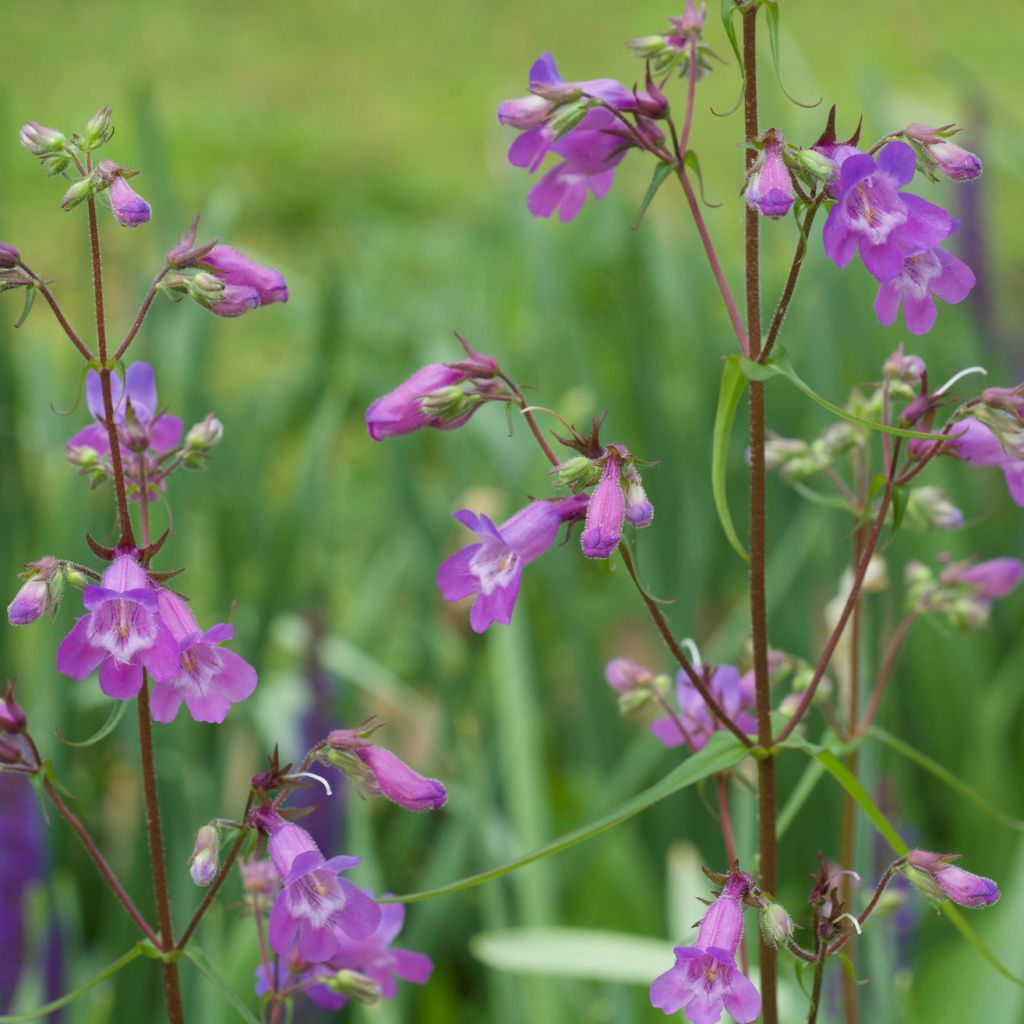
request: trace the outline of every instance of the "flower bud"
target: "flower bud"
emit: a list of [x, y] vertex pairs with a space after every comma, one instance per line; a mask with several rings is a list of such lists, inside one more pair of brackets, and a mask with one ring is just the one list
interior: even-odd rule
[[636, 528], [647, 527], [653, 520], [653, 506], [649, 500], [643, 487], [641, 477], [634, 463], [630, 462], [623, 469], [623, 480], [625, 484], [625, 517]]
[[949, 499], [946, 493], [940, 487], [926, 486], [912, 490], [908, 496], [905, 513], [908, 522], [918, 528], [956, 530], [963, 526], [964, 519], [963, 514]]
[[138, 173], [119, 166], [112, 161], [106, 160], [98, 164], [96, 172], [103, 186], [107, 188], [114, 216], [122, 226], [135, 227], [150, 220], [151, 208], [147, 201], [135, 192], [125, 179]]
[[679, 34], [685, 38], [692, 37], [699, 37], [706, 17], [707, 7], [706, 3], [702, 3], [700, 10], [698, 11], [693, 0], [687, 0], [683, 15], [676, 17], [667, 18]]
[[266, 915], [272, 909], [280, 882], [280, 877], [272, 861], [251, 856], [239, 863], [246, 903], [251, 912]]
[[65, 565], [64, 571], [65, 581], [71, 585], [81, 589], [88, 585], [89, 581], [85, 574], [79, 569], [72, 565]]
[[647, 59], [653, 59], [668, 47], [664, 35], [654, 34], [627, 40], [625, 44], [636, 56]]
[[344, 969], [329, 977], [318, 979], [323, 984], [332, 992], [350, 997], [365, 1005], [373, 1005], [381, 999], [381, 987], [379, 983], [367, 975], [355, 970]]
[[794, 162], [798, 168], [813, 179], [824, 182], [828, 181], [836, 174], [836, 166], [832, 159], [814, 149], [800, 149], [793, 154]]
[[631, 658], [627, 657], [613, 659], [606, 665], [605, 674], [606, 680], [613, 689], [622, 694], [638, 688], [646, 689], [653, 679], [653, 675], [651, 671]]
[[575, 493], [594, 485], [600, 480], [602, 473], [600, 466], [586, 456], [581, 455], [572, 458], [554, 467], [549, 473], [555, 476], [557, 481], [557, 486], [567, 486]]
[[791, 175], [783, 157], [784, 139], [781, 132], [771, 129], [762, 136], [763, 152], [751, 169], [745, 194], [747, 205], [761, 214], [773, 219], [778, 219], [789, 213], [794, 201], [794, 193]]
[[935, 129], [919, 124], [911, 124], [904, 131], [904, 135], [914, 146], [919, 155], [928, 168], [934, 168], [953, 180], [973, 180], [982, 174], [982, 162], [976, 155], [949, 141], [949, 137], [960, 130], [951, 125]]
[[91, 151], [100, 147], [110, 140], [114, 132], [112, 121], [112, 109], [108, 106], [103, 106], [89, 121], [85, 128], [84, 148]]
[[58, 607], [64, 584], [64, 575], [59, 562], [51, 556], [47, 556], [34, 563], [28, 563], [27, 567], [29, 571], [23, 575], [25, 582], [8, 607], [9, 622], [13, 625], [24, 625], [37, 620], [46, 614], [52, 614]]
[[72, 163], [66, 149], [66, 140], [62, 133], [30, 120], [20, 130], [20, 142], [28, 151], [39, 158], [48, 177], [63, 173]]
[[481, 396], [464, 392], [460, 386], [449, 385], [428, 393], [419, 399], [420, 410], [428, 419], [447, 424], [456, 422], [465, 418], [482, 403]]
[[185, 293], [208, 309], [225, 298], [227, 287], [220, 279], [211, 273], [205, 271], [201, 271], [189, 277], [179, 275], [167, 283], [171, 287], [179, 287], [184, 284]]
[[192, 881], [198, 886], [207, 886], [211, 884], [218, 871], [219, 843], [220, 839], [218, 827], [211, 825], [207, 825], [200, 828], [189, 863]]
[[960, 857], [956, 854], [938, 854], [920, 850], [912, 850], [907, 856], [907, 863], [903, 869], [903, 873], [925, 898], [934, 904], [939, 905], [948, 899], [963, 906], [972, 907], [988, 906], [996, 902], [1000, 897], [998, 886], [990, 879], [976, 875], [954, 866], [950, 862]]
[[988, 407], [1013, 414], [1020, 419], [1024, 419], [1024, 384], [1013, 388], [999, 387], [986, 388], [981, 395], [982, 402]]
[[63, 210], [70, 210], [79, 205], [95, 194], [98, 186], [98, 181], [95, 174], [91, 174], [73, 183], [68, 189], [60, 204]]
[[6, 270], [15, 268], [20, 263], [20, 253], [16, 248], [0, 241], [0, 269]]
[[619, 545], [626, 508], [621, 481], [622, 460], [617, 447], [613, 445], [608, 448], [604, 456], [605, 462], [601, 480], [591, 495], [587, 508], [585, 528], [580, 536], [584, 555], [589, 558], [608, 558]]
[[222, 439], [224, 430], [222, 423], [211, 412], [199, 423], [190, 428], [185, 438], [185, 448], [197, 451], [206, 451], [218, 445]]
[[905, 354], [902, 342], [897, 349], [886, 361], [883, 367], [883, 371], [887, 379], [914, 386], [919, 385], [926, 371], [925, 362], [918, 356]]
[[24, 712], [17, 703], [14, 697], [12, 682], [8, 682], [5, 695], [0, 701], [0, 730], [9, 734], [18, 734], [24, 732], [26, 723], [26, 717]]
[[81, 471], [88, 471], [93, 469], [99, 464], [99, 454], [97, 450], [89, 446], [81, 445], [83, 446], [68, 446], [66, 449], [66, 456], [70, 464], [76, 467]]
[[791, 936], [793, 931], [793, 925], [790, 916], [782, 905], [768, 900], [761, 910], [760, 917], [760, 926], [762, 935], [766, 943], [775, 948], [785, 944]]

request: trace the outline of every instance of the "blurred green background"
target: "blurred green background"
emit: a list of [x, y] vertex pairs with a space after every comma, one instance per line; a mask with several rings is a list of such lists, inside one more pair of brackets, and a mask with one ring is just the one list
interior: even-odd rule
[[[501, 410], [485, 408], [463, 431], [370, 443], [361, 419], [367, 404], [425, 362], [455, 358], [454, 328], [578, 424], [607, 407], [605, 436], [660, 464], [645, 477], [658, 517], [639, 540], [639, 557], [654, 593], [677, 598], [668, 612], [677, 634], [696, 637], [707, 660], [736, 661], [745, 639], [744, 568], [723, 539], [711, 506], [708, 460], [720, 357], [732, 351], [728, 327], [677, 194], [666, 186], [638, 232], [629, 230], [651, 172], [636, 155], [623, 164], [613, 194], [568, 225], [532, 220], [523, 206], [529, 180], [503, 159], [513, 134], [494, 123], [497, 102], [523, 93], [531, 60], [550, 48], [567, 79], [640, 74], [621, 41], [660, 30], [672, 9], [644, 0], [629, 5], [451, 0], [431, 5], [309, 2], [150, 5], [45, 1], [6, 7], [0, 102], [0, 235], [45, 276], [83, 332], [90, 320], [84, 214], [59, 211], [60, 181], [45, 181], [16, 138], [25, 119], [76, 131], [101, 104], [113, 106], [118, 133], [105, 155], [143, 172], [134, 184], [154, 205], [153, 223], [135, 232], [104, 225], [112, 330], [124, 330], [160, 257], [199, 211], [203, 229], [286, 272], [292, 301], [232, 323], [159, 300], [131, 355], [157, 365], [161, 400], [190, 423], [214, 409], [227, 429], [210, 471], [172, 481], [173, 534], [161, 564], [189, 567], [181, 582], [203, 624], [224, 620], [236, 600], [237, 649], [261, 670], [259, 694], [219, 728], [182, 720], [157, 730], [159, 770], [178, 928], [199, 900], [185, 867], [196, 829], [213, 816], [240, 814], [247, 779], [278, 740], [285, 756], [300, 756], [304, 716], [349, 726], [376, 712], [389, 723], [384, 743], [449, 786], [449, 807], [425, 818], [336, 796], [319, 827], [335, 830], [337, 849], [364, 857], [357, 881], [407, 893], [507, 860], [600, 813], [664, 775], [677, 761], [640, 728], [620, 719], [602, 674], [606, 659], [624, 653], [670, 668], [624, 574], [557, 548], [527, 572], [513, 627], [473, 637], [465, 610], [444, 605], [432, 582], [438, 561], [467, 539], [447, 514], [468, 504], [503, 516], [548, 488], [544, 464], [521, 426], [510, 440]], [[972, 5], [873, 0], [842, 6], [783, 0], [782, 45], [786, 86], [813, 111], [786, 102], [763, 55], [762, 116], [798, 145], [815, 140], [834, 100], [842, 133], [863, 113], [867, 140], [911, 122], [961, 122], [987, 169], [979, 184], [926, 192], [965, 218], [962, 237], [982, 281], [971, 302], [941, 309], [937, 329], [913, 345], [938, 383], [968, 364], [985, 363], [993, 385], [1020, 379], [1022, 134], [1020, 40], [1024, 13], [1007, 4], [983, 21]], [[565, 924], [663, 939], [657, 974], [700, 913], [698, 862], [724, 867], [719, 835], [701, 794], [687, 790], [615, 832], [486, 888], [410, 908], [401, 943], [435, 958], [434, 981], [383, 1007], [345, 1011], [356, 1021], [636, 1022], [660, 1019], [640, 985], [535, 978], [481, 965], [468, 951], [472, 935], [496, 928]], [[12, 595], [21, 563], [46, 553], [87, 560], [84, 531], [112, 539], [110, 500], [68, 470], [61, 446], [86, 418], [75, 406], [78, 364], [41, 303], [17, 333], [18, 297], [6, 296], [0, 320], [0, 563]], [[902, 660], [881, 721], [1008, 811], [1022, 815], [1021, 594], [1000, 603], [987, 634], [945, 637], [922, 625]], [[151, 912], [132, 715], [102, 745], [75, 752], [51, 735], [86, 738], [108, 713], [95, 685], [57, 677], [52, 652], [80, 609], [72, 593], [53, 624], [0, 632], [0, 667], [17, 681], [35, 733], [145, 912]], [[862, 947], [865, 1021], [1021, 1020], [1024, 999], [940, 918], [925, 912], [910, 938], [882, 924]], [[1024, 908], [1018, 838], [908, 764], [878, 750], [864, 757], [865, 775], [909, 840], [930, 849], [963, 851], [966, 865], [1003, 882], [1004, 901], [971, 920], [1014, 970], [1024, 969], [1016, 922]], [[876, 325], [867, 273], [826, 263], [816, 238], [783, 339], [805, 379], [836, 400], [853, 381], [870, 379], [907, 332]], [[51, 915], [59, 919], [66, 988], [84, 980], [134, 942], [131, 928], [59, 818], [46, 831], [54, 871], [28, 900], [30, 960], [14, 1005], [23, 1010], [44, 1001], [43, 948]], [[804, 505], [771, 481], [772, 644], [814, 659], [825, 634], [821, 614], [848, 556], [842, 515]], [[930, 477], [958, 497], [970, 525], [957, 535], [899, 534], [886, 553], [893, 587], [868, 602], [874, 633], [900, 614], [902, 565], [911, 557], [1021, 554], [1024, 522], [997, 473], [941, 463]], [[736, 99], [737, 73], [730, 63], [702, 84], [693, 139], [715, 209], [706, 213], [732, 281], [740, 282], [740, 119], [713, 117]], [[838, 790], [824, 780], [784, 838], [780, 898], [800, 917], [818, 851], [837, 854]], [[197, 936], [218, 971], [250, 1000], [256, 943], [233, 878]], [[160, 996], [157, 970], [141, 961], [67, 1010], [64, 1021], [103, 1023], [150, 1015]], [[778, 382], [769, 388], [769, 423], [788, 436], [822, 431], [826, 415]], [[796, 230], [790, 221], [764, 227], [766, 307], [786, 272]], [[184, 969], [189, 1020], [237, 1020], [205, 980]], [[737, 792], [740, 850], [749, 866], [755, 841], [751, 799]], [[729, 486], [742, 530], [743, 444], [736, 438]], [[880, 868], [865, 827], [856, 865], [868, 881]], [[788, 1020], [804, 1019], [803, 999], [787, 966]], [[714, 14], [706, 37], [724, 58], [732, 56]], [[804, 767], [795, 753], [782, 762], [784, 792]]]

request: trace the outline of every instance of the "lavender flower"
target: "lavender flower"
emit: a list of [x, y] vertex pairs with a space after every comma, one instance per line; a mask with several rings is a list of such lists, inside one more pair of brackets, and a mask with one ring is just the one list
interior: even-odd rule
[[269, 834], [268, 850], [283, 884], [269, 917], [269, 935], [271, 947], [281, 955], [288, 954], [294, 946], [301, 958], [311, 963], [327, 961], [338, 952], [341, 941], [339, 933], [355, 940], [367, 939], [378, 929], [381, 919], [381, 909], [373, 899], [346, 879], [337, 878], [338, 873], [357, 865], [360, 858], [341, 856], [326, 860], [308, 833], [298, 826], [287, 822], [271, 809], [261, 809], [253, 816], [256, 823]]
[[[667, 747], [674, 748], [686, 744], [695, 752], [703, 748], [712, 733], [722, 728], [721, 724], [712, 714], [703, 698], [684, 671], [680, 670], [676, 678], [676, 699], [680, 714], [674, 717], [665, 716], [652, 722], [650, 728], [654, 736]], [[726, 664], [716, 667], [708, 683], [708, 688], [728, 716], [747, 734], [756, 734], [757, 728], [756, 721], [750, 713], [755, 703], [755, 690], [752, 672], [742, 675], [736, 667]]]
[[643, 487], [640, 474], [633, 461], [628, 461], [623, 469], [622, 476], [625, 489], [625, 519], [636, 528], [642, 528], [648, 526], [653, 521], [654, 509]]
[[990, 906], [1000, 898], [999, 888], [994, 881], [953, 866], [950, 862], [959, 858], [959, 854], [938, 854], [920, 850], [912, 850], [907, 856], [906, 876], [929, 901], [939, 904], [948, 899], [963, 906], [970, 907]]
[[126, 178], [139, 172], [126, 170], [108, 159], [97, 164], [96, 173], [99, 178], [107, 187], [114, 215], [120, 224], [127, 227], [134, 227], [149, 221], [151, 216], [151, 206], [128, 185]]
[[742, 902], [752, 883], [750, 876], [736, 870], [730, 874], [721, 895], [709, 908], [701, 923], [697, 939], [693, 946], [675, 948], [676, 964], [653, 981], [650, 987], [651, 1005], [669, 1015], [683, 1010], [685, 1018], [695, 1024], [716, 1024], [724, 1008], [739, 1024], [748, 1024], [756, 1019], [760, 1011], [761, 1000], [756, 988], [737, 967], [735, 955], [742, 934], [743, 918]]
[[626, 502], [621, 482], [623, 460], [617, 446], [608, 446], [602, 478], [594, 490], [587, 508], [586, 523], [581, 536], [581, 544], [584, 555], [589, 558], [607, 558], [614, 552], [621, 538], [622, 528], [626, 513]]
[[421, 776], [388, 750], [370, 743], [357, 730], [333, 730], [328, 737], [330, 761], [349, 775], [365, 795], [382, 795], [408, 810], [425, 811], [437, 809], [446, 802], [446, 789], [439, 781]]
[[189, 865], [192, 881], [198, 886], [207, 886], [211, 884], [218, 871], [219, 841], [219, 832], [216, 826], [208, 825], [199, 829]]
[[874, 304], [874, 310], [882, 326], [891, 326], [895, 321], [902, 300], [905, 325], [912, 334], [922, 335], [930, 331], [936, 320], [937, 312], [933, 295], [949, 303], [955, 304], [964, 300], [975, 285], [975, 276], [968, 266], [950, 253], [939, 247], [905, 257], [902, 271], [894, 278], [881, 282]]
[[607, 663], [605, 670], [605, 678], [609, 685], [620, 694], [625, 694], [637, 688], [647, 688], [650, 684], [654, 677], [651, 671], [630, 657], [619, 657]]
[[914, 123], [908, 126], [904, 131], [904, 135], [915, 145], [927, 168], [935, 168], [948, 177], [956, 181], [973, 180], [982, 174], [982, 162], [976, 155], [949, 141], [949, 137], [959, 131], [952, 124], [937, 129]]
[[442, 563], [437, 573], [437, 584], [446, 600], [456, 601], [477, 594], [470, 615], [470, 623], [474, 631], [483, 632], [494, 622], [509, 623], [517, 599], [523, 567], [541, 556], [554, 542], [561, 523], [581, 518], [587, 505], [587, 496], [577, 495], [564, 500], [550, 501], [534, 501], [497, 527], [486, 514], [479, 516], [467, 509], [454, 513], [454, 517], [478, 535], [480, 543], [467, 546]]
[[375, 400], [368, 408], [365, 417], [367, 428], [371, 438], [378, 441], [388, 437], [403, 435], [427, 427], [446, 430], [454, 429], [464, 424], [481, 404], [480, 399], [458, 387], [469, 375], [462, 369], [444, 364], [430, 364], [417, 371], [393, 391]]
[[916, 162], [914, 150], [904, 143], [893, 142], [884, 147], [876, 160], [865, 154], [849, 155], [841, 165], [835, 205], [830, 212], [823, 233], [826, 255], [841, 267], [845, 268], [858, 248], [866, 268], [880, 281], [887, 281], [902, 275], [906, 253], [921, 253], [933, 248], [953, 231], [954, 223], [946, 211], [916, 196], [903, 193], [899, 190], [913, 178]]
[[997, 467], [1003, 470], [1010, 496], [1018, 506], [1024, 507], [1024, 461], [1007, 452], [992, 429], [975, 418], [971, 417], [955, 423], [954, 433], [961, 435], [946, 443], [950, 453], [972, 465]]
[[[225, 284], [225, 302], [231, 301], [226, 293], [231, 289], [244, 289], [255, 293], [257, 306], [288, 301], [289, 293], [285, 279], [279, 271], [260, 265], [232, 247], [217, 243], [201, 257], [201, 264], [212, 270], [213, 274]], [[221, 315], [238, 315], [234, 313], [226, 313], [214, 306], [212, 311]]]
[[75, 680], [84, 680], [99, 666], [100, 689], [109, 697], [125, 700], [135, 697], [143, 686], [143, 666], [158, 684], [176, 678], [180, 670], [178, 644], [158, 614], [157, 593], [144, 570], [132, 555], [123, 552], [117, 556], [103, 575], [101, 585], [86, 587], [83, 594], [84, 603], [89, 613], [78, 620], [57, 649], [57, 670]]
[[782, 133], [773, 129], [765, 133], [763, 150], [751, 170], [745, 195], [748, 206], [765, 216], [775, 219], [784, 217], [792, 207], [794, 200], [792, 177], [783, 157], [785, 142]]
[[53, 614], [59, 605], [65, 580], [65, 575], [61, 563], [50, 555], [27, 565], [27, 572], [21, 576], [26, 580], [7, 608], [10, 625], [24, 625], [36, 621], [44, 615]]
[[257, 674], [254, 668], [238, 655], [218, 645], [233, 638], [233, 626], [222, 623], [202, 632], [185, 602], [177, 594], [161, 588], [157, 597], [159, 614], [175, 640], [178, 650], [178, 670], [175, 675], [154, 685], [151, 701], [152, 715], [157, 722], [168, 723], [174, 721], [183, 700], [195, 721], [222, 723], [232, 704], [247, 699], [257, 685]]

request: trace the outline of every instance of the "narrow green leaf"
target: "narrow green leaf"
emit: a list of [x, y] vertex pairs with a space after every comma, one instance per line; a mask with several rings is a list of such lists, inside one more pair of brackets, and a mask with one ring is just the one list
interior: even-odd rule
[[36, 285], [29, 285], [24, 290], [24, 300], [23, 309], [18, 320], [14, 325], [15, 330], [20, 328], [26, 321], [31, 311], [35, 301], [37, 290]]
[[712, 203], [707, 200], [704, 190], [703, 179], [698, 156], [694, 150], [690, 149], [686, 153], [684, 157], [684, 166], [692, 170], [697, 177], [701, 198], [705, 205], [711, 208], [717, 208], [721, 207], [722, 203]]
[[739, 106], [743, 99], [745, 88], [745, 75], [742, 56], [736, 31], [733, 21], [733, 15], [738, 11], [733, 0], [721, 0], [720, 14], [722, 22], [736, 60], [741, 79], [739, 96], [731, 108], [720, 116], [727, 116], [733, 113]]
[[745, 376], [740, 367], [738, 356], [731, 356], [724, 361], [713, 431], [712, 462], [712, 492], [715, 507], [724, 532], [732, 547], [746, 562], [750, 560], [735, 530], [728, 504], [726, 487], [728, 450], [732, 427], [740, 401], [746, 386]]
[[901, 437], [935, 440], [950, 440], [950, 435], [935, 434], [916, 431], [886, 425], [882, 423], [857, 416], [835, 405], [816, 393], [799, 376], [792, 366], [785, 351], [780, 347], [776, 347], [774, 354], [763, 364], [754, 362], [744, 357], [735, 357], [743, 374], [750, 380], [762, 382], [780, 374], [815, 402], [835, 415], [850, 422]]
[[508, 874], [551, 855], [561, 852], [619, 825], [667, 797], [712, 775], [732, 768], [748, 755], [748, 749], [729, 733], [723, 731], [714, 733], [703, 749], [690, 757], [661, 780], [596, 821], [576, 829], [526, 855], [506, 864], [433, 889], [381, 899], [382, 903], [410, 903], [463, 891]]
[[242, 1020], [250, 1024], [260, 1024], [259, 1020], [246, 1006], [239, 997], [216, 972], [210, 964], [208, 958], [193, 941], [182, 951], [182, 955], [194, 964], [197, 968], [225, 998]]
[[[674, 169], [674, 164], [659, 162], [655, 167], [652, 178], [640, 207], [635, 221], [631, 226], [631, 230], [637, 230], [640, 226], [647, 210], [655, 195], [662, 184], [671, 174]], [[511, 412], [511, 403], [508, 408]]]
[[55, 728], [55, 733], [61, 741], [70, 746], [78, 748], [91, 746], [101, 741], [114, 730], [123, 716], [128, 706], [128, 701], [117, 700], [113, 703], [108, 718], [102, 727], [88, 739], [81, 741], [72, 741], [63, 736], [59, 729]]
[[472, 954], [486, 965], [511, 972], [565, 978], [649, 985], [652, 978], [664, 971], [671, 958], [671, 945], [664, 940], [629, 934], [580, 928], [545, 927], [541, 928], [512, 928], [479, 933], [471, 939], [469, 947]]
[[141, 955], [141, 949], [137, 946], [110, 964], [98, 974], [80, 986], [56, 1000], [34, 1010], [21, 1014], [6, 1016], [0, 1015], [0, 1024], [21, 1024], [45, 1017], [68, 1005], [76, 999], [112, 976]]
[[892, 510], [893, 514], [892, 533], [895, 533], [900, 527], [904, 519], [908, 501], [908, 493], [905, 486], [894, 486], [892, 490]]
[[779, 4], [771, 0], [764, 4], [765, 13], [769, 35], [770, 47], [774, 67], [780, 89], [787, 98], [796, 105], [808, 109], [814, 108], [821, 103], [821, 99], [812, 103], [804, 103], [795, 99], [788, 91], [783, 83], [780, 64], [779, 23], [780, 19]]
[[995, 805], [932, 758], [895, 736], [878, 727], [872, 727], [869, 731], [871, 736], [882, 742], [895, 752], [921, 767], [950, 788], [973, 803], [984, 812], [1007, 827], [1015, 831], [1024, 832], [1024, 821], [1013, 817]]
[[1019, 986], [1024, 987], [1024, 979], [1016, 974], [1002, 963], [981, 939], [959, 909], [950, 903], [944, 903], [941, 910], [971, 946], [1002, 975]]

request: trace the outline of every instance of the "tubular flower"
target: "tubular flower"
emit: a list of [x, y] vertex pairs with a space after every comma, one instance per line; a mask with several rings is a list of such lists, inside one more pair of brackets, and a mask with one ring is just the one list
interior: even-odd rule
[[253, 693], [257, 683], [257, 674], [254, 668], [238, 655], [219, 646], [233, 637], [233, 626], [221, 623], [203, 632], [183, 599], [169, 590], [161, 589], [158, 594], [158, 611], [178, 645], [178, 672], [175, 677], [155, 684], [151, 701], [152, 715], [157, 722], [168, 723], [174, 720], [183, 700], [195, 721], [219, 723], [224, 721], [232, 703], [243, 701]]
[[905, 143], [893, 142], [884, 147], [876, 160], [865, 154], [848, 155], [840, 167], [835, 205], [829, 213], [823, 233], [826, 255], [841, 267], [845, 267], [858, 249], [867, 269], [879, 281], [888, 281], [903, 274], [906, 254], [927, 252], [948, 237], [955, 225], [946, 211], [920, 198], [900, 191], [913, 177], [917, 161], [913, 149]]
[[262, 808], [254, 815], [257, 824], [269, 834], [268, 851], [284, 886], [275, 901], [269, 920], [270, 945], [278, 954], [287, 955], [294, 947], [301, 958], [311, 963], [327, 961], [338, 952], [342, 935], [357, 940], [366, 939], [376, 931], [381, 922], [381, 909], [373, 899], [346, 879], [338, 878], [338, 873], [358, 865], [359, 857], [338, 856], [326, 861], [310, 835], [298, 826], [287, 822], [271, 810]]
[[[203, 255], [199, 262], [213, 272], [226, 286], [249, 290], [255, 294], [257, 307], [279, 302], [287, 302], [289, 294], [284, 276], [278, 271], [255, 262], [231, 246], [216, 244]], [[218, 312], [217, 307], [211, 307], [214, 312]]]
[[[676, 678], [676, 699], [680, 713], [674, 717], [665, 716], [652, 722], [650, 728], [654, 736], [667, 747], [675, 748], [686, 743], [695, 752], [703, 748], [712, 733], [723, 727], [710, 711], [702, 696], [684, 672], [680, 669]], [[727, 715], [747, 734], [756, 734], [757, 728], [756, 721], [751, 713], [755, 703], [755, 690], [752, 672], [742, 675], [736, 667], [724, 663], [715, 669], [708, 683], [709, 689]]]
[[908, 879], [932, 902], [941, 903], [947, 899], [966, 907], [990, 906], [1000, 898], [1000, 892], [995, 882], [987, 878], [973, 874], [955, 866], [950, 862], [958, 858], [959, 854], [938, 854], [920, 850], [912, 850], [907, 856], [907, 866], [904, 871]]
[[623, 460], [617, 446], [610, 446], [607, 450], [602, 478], [594, 490], [587, 507], [586, 524], [581, 536], [581, 543], [584, 555], [589, 558], [607, 558], [613, 553], [619, 543], [626, 514], [626, 502], [621, 480]]
[[794, 202], [794, 192], [791, 174], [783, 158], [784, 138], [780, 132], [773, 130], [765, 133], [763, 150], [751, 171], [745, 195], [748, 206], [765, 216], [775, 219], [783, 217], [788, 213]]
[[697, 939], [693, 946], [675, 947], [676, 964], [653, 981], [650, 987], [651, 1005], [669, 1015], [683, 1010], [685, 1018], [695, 1024], [716, 1024], [724, 1008], [739, 1024], [748, 1024], [756, 1019], [760, 1011], [761, 1000], [758, 991], [736, 965], [735, 955], [742, 934], [743, 918], [742, 902], [752, 883], [750, 876], [735, 870], [730, 875], [721, 895], [709, 908], [701, 923]]
[[439, 781], [421, 776], [390, 751], [370, 743], [357, 730], [333, 730], [327, 738], [331, 750], [327, 758], [357, 783], [365, 795], [382, 795], [408, 810], [425, 811], [437, 809], [446, 802], [446, 789]]
[[123, 553], [116, 557], [104, 574], [100, 586], [87, 586], [82, 597], [88, 614], [79, 619], [60, 645], [57, 654], [57, 670], [76, 680], [85, 680], [98, 666], [100, 689], [109, 697], [125, 700], [135, 697], [143, 686], [143, 666], [158, 684], [175, 678], [179, 671], [178, 645], [158, 613], [157, 590], [151, 585], [146, 573], [133, 556]]
[[973, 180], [982, 174], [982, 162], [976, 155], [949, 141], [949, 137], [960, 131], [951, 124], [937, 129], [914, 123], [910, 125], [904, 130], [904, 134], [916, 147], [927, 170], [933, 167], [946, 176], [956, 181]]
[[133, 190], [125, 178], [138, 172], [129, 171], [119, 166], [112, 161], [104, 160], [97, 165], [96, 173], [107, 188], [112, 210], [116, 219], [122, 226], [135, 227], [150, 220], [151, 216], [151, 205]]
[[567, 499], [551, 501], [536, 500], [496, 527], [489, 517], [465, 509], [453, 514], [455, 518], [478, 535], [479, 542], [465, 547], [442, 563], [435, 578], [445, 600], [456, 601], [477, 594], [470, 613], [470, 624], [475, 632], [483, 632], [494, 622], [509, 624], [518, 595], [523, 567], [541, 556], [554, 543], [561, 523], [581, 518], [587, 506], [587, 495], [577, 495]]
[[[1024, 460], [1006, 451], [999, 438], [988, 425], [973, 417], [955, 423], [954, 433], [961, 435], [946, 443], [950, 453], [972, 465], [997, 467], [1003, 470], [1008, 489], [1013, 500], [1019, 506], [1024, 507]], [[1008, 421], [1008, 428], [1013, 428], [1014, 424]]]
[[368, 408], [365, 417], [367, 428], [371, 438], [378, 441], [388, 437], [404, 435], [426, 427], [445, 430], [455, 429], [466, 423], [481, 403], [481, 399], [458, 387], [470, 376], [463, 369], [443, 364], [430, 364], [417, 371], [393, 391], [375, 400]]

